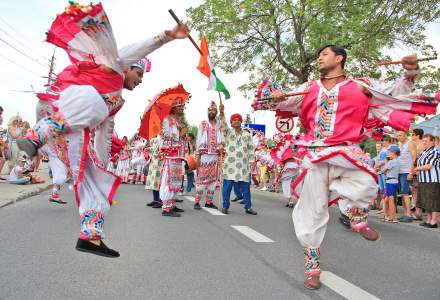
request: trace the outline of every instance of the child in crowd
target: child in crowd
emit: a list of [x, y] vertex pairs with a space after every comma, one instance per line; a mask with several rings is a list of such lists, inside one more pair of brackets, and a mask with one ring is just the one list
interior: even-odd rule
[[25, 158], [27, 157], [21, 157], [17, 162], [15, 166], [12, 169], [10, 174], [9, 181], [11, 184], [15, 184], [22, 185], [30, 183], [35, 184], [42, 183], [46, 182], [43, 179], [38, 176], [34, 175], [31, 174], [32, 169], [29, 169], [29, 164], [28, 166], [26, 165], [31, 163]]
[[397, 223], [396, 202], [398, 185], [399, 167], [399, 163], [397, 159], [400, 153], [400, 148], [396, 145], [391, 145], [388, 150], [388, 154], [387, 161], [383, 170], [382, 171], [383, 174], [386, 174], [386, 198], [384, 204], [384, 210], [385, 214], [384, 221], [395, 223]]
[[31, 180], [31, 178], [25, 174], [25, 170], [24, 165], [25, 167], [26, 159], [24, 158], [20, 158], [17, 162], [17, 164], [12, 169], [10, 174], [9, 181], [11, 184], [15, 184], [22, 185], [29, 183]]

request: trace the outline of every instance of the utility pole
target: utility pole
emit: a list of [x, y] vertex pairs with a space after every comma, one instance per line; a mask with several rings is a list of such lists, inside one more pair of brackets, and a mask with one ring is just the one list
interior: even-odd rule
[[54, 73], [55, 61], [55, 53], [56, 47], [54, 47], [53, 55], [52, 56], [50, 62], [50, 66], [48, 77], [48, 81], [47, 85], [46, 92], [49, 92], [52, 81], [56, 81], [55, 80], [53, 77]]

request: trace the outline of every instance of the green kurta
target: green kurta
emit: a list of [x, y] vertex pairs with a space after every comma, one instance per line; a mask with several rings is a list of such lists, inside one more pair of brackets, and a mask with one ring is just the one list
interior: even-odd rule
[[255, 147], [250, 132], [244, 129], [237, 133], [234, 128], [229, 128], [223, 117], [222, 122], [222, 127], [224, 128], [225, 140], [225, 156], [223, 164], [222, 178], [235, 181], [240, 181], [249, 182], [251, 171], [250, 165], [254, 160], [254, 153]]

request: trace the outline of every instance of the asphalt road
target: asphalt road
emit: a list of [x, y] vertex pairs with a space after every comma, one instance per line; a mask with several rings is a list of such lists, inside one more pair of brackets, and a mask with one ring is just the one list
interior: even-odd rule
[[[368, 242], [355, 233], [343, 228], [337, 221], [338, 212], [331, 208], [331, 218], [321, 250], [325, 284], [317, 292], [303, 289], [304, 271], [302, 250], [294, 234], [290, 209], [284, 207], [281, 196], [267, 192], [253, 191], [254, 209], [259, 212], [257, 216], [245, 215], [241, 205], [232, 203], [229, 215], [212, 215], [208, 210], [194, 211], [189, 197], [179, 206], [186, 210], [181, 218], [165, 218], [160, 215], [160, 210], [144, 206], [151, 200], [151, 193], [144, 190], [142, 186], [123, 186], [117, 194], [117, 202], [106, 219], [106, 244], [120, 252], [122, 257], [115, 259], [104, 258], [79, 252], [74, 249], [79, 229], [79, 220], [72, 192], [66, 188], [61, 195], [70, 202], [65, 206], [58, 206], [48, 202], [49, 192], [0, 209], [0, 299], [267, 299], [345, 299], [342, 295], [350, 299], [440, 299], [440, 232], [402, 224], [385, 224], [371, 217], [370, 224], [381, 231], [382, 239], [376, 242]], [[266, 242], [256, 242], [231, 226], [248, 226], [245, 230], [252, 238]]]

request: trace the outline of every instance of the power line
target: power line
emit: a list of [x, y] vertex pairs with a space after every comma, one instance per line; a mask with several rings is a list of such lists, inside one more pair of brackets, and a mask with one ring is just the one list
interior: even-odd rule
[[25, 70], [39, 77], [40, 77], [42, 76], [29, 69], [17, 63], [5, 56], [1, 54], [0, 53], [0, 57], [2, 57], [8, 61]]
[[0, 41], [6, 44], [12, 48], [26, 57], [31, 60], [37, 63], [45, 68], [48, 66], [46, 65], [45, 65], [36, 60], [35, 59], [24, 52], [17, 48], [13, 45], [6, 41], [0, 37]]
[[[10, 34], [5, 30], [1, 28], [0, 27], [0, 31], [1, 31], [21, 45], [23, 47], [33, 52], [35, 52], [36, 49], [33, 49], [29, 47], [25, 44]], [[37, 55], [38, 55], [45, 60], [49, 60], [49, 58], [42, 55], [38, 53], [34, 53]]]
[[[22, 39], [26, 41], [32, 45], [34, 44], [33, 42], [29, 40], [22, 34], [11, 25], [2, 17], [0, 15], [0, 21], [1, 21], [5, 24], [13, 31], [20, 36], [21, 36]], [[44, 56], [49, 57], [50, 57], [50, 55], [44, 51], [40, 50], [40, 54], [43, 53], [44, 53]]]

